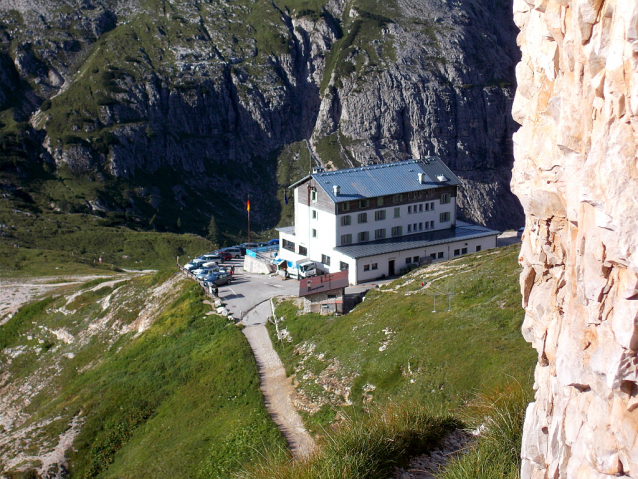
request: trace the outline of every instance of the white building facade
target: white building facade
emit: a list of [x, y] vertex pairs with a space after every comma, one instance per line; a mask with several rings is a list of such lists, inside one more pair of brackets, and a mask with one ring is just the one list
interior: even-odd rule
[[349, 282], [353, 284], [396, 275], [407, 266], [431, 261], [444, 260], [496, 246], [497, 231], [458, 221], [456, 217], [456, 198], [460, 181], [439, 158], [430, 158], [333, 171], [318, 170], [291, 186], [294, 191], [295, 224], [291, 227], [280, 228], [280, 258], [292, 263], [306, 258], [314, 261], [321, 270], [331, 273], [349, 269]]

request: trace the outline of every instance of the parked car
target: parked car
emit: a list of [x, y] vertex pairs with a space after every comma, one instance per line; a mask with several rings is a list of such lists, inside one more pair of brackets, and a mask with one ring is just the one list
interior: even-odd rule
[[189, 271], [202, 267], [200, 266], [206, 261], [198, 259], [195, 259], [185, 265], [183, 267]]
[[226, 284], [230, 284], [232, 280], [232, 276], [227, 273], [219, 272], [210, 275], [204, 282], [204, 286], [208, 286], [211, 285], [216, 286], [220, 286]]
[[212, 262], [218, 263], [222, 261], [222, 259], [218, 254], [208, 253], [207, 254], [200, 256], [200, 258], [205, 260], [207, 263]]
[[232, 260], [233, 256], [231, 253], [223, 251], [219, 251], [217, 254], [222, 260], [222, 262], [224, 262]]
[[204, 267], [200, 268], [190, 271], [196, 276], [204, 274], [208, 274], [216, 272], [218, 272], [218, 268], [202, 268]]
[[522, 236], [524, 232], [525, 228], [524, 227], [520, 227], [522, 228], [519, 228], [517, 232], [517, 236], [518, 238], [522, 238]]
[[245, 254], [245, 249], [243, 253], [240, 247], [235, 246], [233, 247], [227, 247], [220, 250], [220, 252], [225, 252], [231, 254], [235, 259], [239, 258]]
[[238, 246], [241, 248], [250, 249], [254, 249], [259, 247], [260, 246], [256, 243], [243, 243]]
[[261, 242], [257, 244], [259, 248], [271, 246], [266, 242]]
[[221, 262], [221, 258], [219, 261], [211, 261], [203, 264], [202, 267], [205, 268], [210, 268], [214, 269], [218, 268], [219, 262]]
[[267, 244], [272, 246], [275, 245], [279, 245], [279, 239], [272, 239], [268, 241]]

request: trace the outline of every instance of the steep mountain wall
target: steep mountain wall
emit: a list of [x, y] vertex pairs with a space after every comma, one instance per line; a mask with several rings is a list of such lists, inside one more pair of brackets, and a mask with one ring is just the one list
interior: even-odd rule
[[539, 353], [535, 375], [536, 399], [527, 410], [523, 443], [523, 478], [573, 478], [638, 477], [638, 203], [635, 198], [638, 193], [638, 2], [619, 0], [516, 0], [514, 14], [521, 31], [518, 41], [524, 55], [517, 69], [518, 87], [513, 107], [514, 118], [523, 125], [514, 136], [515, 162], [512, 187], [524, 206], [527, 219], [520, 260], [523, 267], [521, 285], [526, 315], [522, 333]]
[[[519, 56], [515, 45], [516, 29], [511, 19], [511, 0], [457, 1], [289, 0], [285, 2], [166, 0], [74, 0], [67, 2], [13, 0], [0, 4], [0, 68], [0, 108], [0, 172], [10, 170], [11, 162], [18, 165], [16, 184], [23, 187], [34, 175], [21, 160], [39, 157], [46, 170], [34, 176], [53, 182], [31, 188], [35, 202], [62, 209], [114, 211], [172, 229], [180, 217], [191, 225], [214, 214], [222, 229], [230, 227], [249, 192], [255, 201], [254, 220], [262, 227], [275, 225], [282, 206], [273, 193], [307, 171], [308, 164], [297, 164], [301, 146], [329, 168], [439, 155], [466, 181], [468, 194], [460, 200], [465, 216], [497, 228], [515, 227], [522, 223], [522, 210], [509, 190], [509, 170], [513, 161], [511, 136], [517, 127], [510, 116], [514, 87], [514, 68]], [[281, 169], [295, 170], [295, 178], [282, 178]], [[59, 192], [60, 178], [71, 191]]]

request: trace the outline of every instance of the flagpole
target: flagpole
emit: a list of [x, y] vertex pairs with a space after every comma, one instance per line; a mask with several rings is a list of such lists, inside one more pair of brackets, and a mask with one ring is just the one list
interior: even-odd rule
[[248, 222], [248, 243], [252, 242], [251, 241], [250, 222], [250, 204], [249, 195], [246, 197], [248, 198], [247, 203], [247, 210], [248, 216], [247, 214]]

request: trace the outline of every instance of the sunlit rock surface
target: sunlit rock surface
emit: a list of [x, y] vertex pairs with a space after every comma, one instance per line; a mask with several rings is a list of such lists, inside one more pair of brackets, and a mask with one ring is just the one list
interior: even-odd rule
[[536, 398], [527, 411], [524, 431], [522, 478], [600, 478], [616, 476], [638, 477], [638, 357], [638, 336], [636, 323], [638, 308], [638, 185], [637, 181], [638, 75], [638, 2], [631, 0], [515, 0], [514, 18], [521, 31], [518, 41], [523, 57], [517, 68], [518, 89], [514, 101], [513, 116], [522, 126], [514, 136], [515, 163], [511, 187], [524, 206], [527, 219], [520, 260], [522, 266], [521, 285], [526, 315], [522, 333], [539, 353], [535, 376]]

